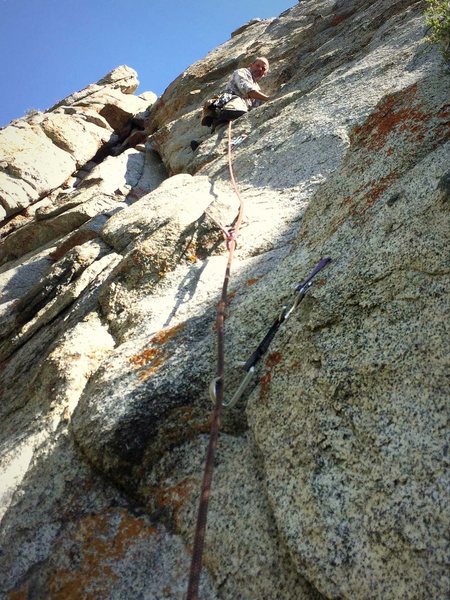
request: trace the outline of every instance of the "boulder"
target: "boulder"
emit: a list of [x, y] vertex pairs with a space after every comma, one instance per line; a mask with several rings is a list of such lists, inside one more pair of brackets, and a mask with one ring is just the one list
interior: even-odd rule
[[125, 129], [134, 115], [147, 111], [157, 98], [149, 92], [144, 98], [132, 95], [138, 84], [135, 71], [123, 65], [96, 83], [64, 99], [44, 113], [39, 113], [14, 121], [0, 132], [0, 219], [15, 214], [62, 185], [75, 172], [100, 153], [107, 155], [110, 149], [119, 139], [115, 132], [121, 133], [122, 137], [126, 137]]
[[34, 200], [62, 184], [72, 173], [76, 167], [76, 161], [72, 155], [55, 145], [40, 128], [32, 126], [25, 121], [17, 125], [13, 124], [0, 131], [0, 154], [2, 162], [7, 163], [7, 167], [2, 169], [0, 183], [0, 201], [7, 215], [13, 214], [24, 208]]
[[27, 224], [11, 233], [3, 243], [0, 249], [0, 262], [4, 263], [24, 255], [51, 241], [62, 237], [78, 228], [92, 218], [103, 213], [113, 213], [115, 209], [123, 207], [122, 203], [113, 196], [99, 193], [97, 197], [89, 195], [89, 199], [48, 218]]
[[116, 90], [120, 93], [126, 95], [133, 94], [139, 85], [136, 71], [125, 64], [114, 69], [95, 83], [90, 85], [75, 93], [65, 98], [50, 108], [49, 112], [61, 106], [71, 106], [81, 100], [89, 99], [90, 96], [100, 92], [104, 89]]
[[100, 147], [111, 139], [111, 135], [113, 131], [111, 127], [100, 128], [94, 123], [87, 121], [76, 114], [72, 115], [57, 113], [50, 113], [41, 121], [40, 125], [45, 134], [49, 137], [56, 146], [69, 153], [74, 156], [78, 169], [86, 163], [96, 154]]

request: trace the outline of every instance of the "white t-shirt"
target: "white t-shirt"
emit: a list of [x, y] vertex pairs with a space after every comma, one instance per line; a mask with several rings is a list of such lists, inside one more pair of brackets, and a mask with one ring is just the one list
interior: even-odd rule
[[252, 91], [261, 91], [258, 83], [254, 80], [250, 71], [248, 68], [242, 68], [234, 71], [227, 84], [226, 92], [237, 95], [244, 99], [249, 107], [251, 108], [259, 105], [261, 101], [254, 99], [248, 98], [248, 93]]

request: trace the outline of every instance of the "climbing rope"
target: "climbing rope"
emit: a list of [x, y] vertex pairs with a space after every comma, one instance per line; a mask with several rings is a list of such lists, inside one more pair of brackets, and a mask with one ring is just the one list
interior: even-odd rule
[[219, 427], [224, 395], [224, 332], [225, 310], [228, 294], [228, 287], [231, 274], [231, 266], [237, 243], [237, 238], [243, 217], [244, 204], [239, 192], [233, 172], [232, 159], [231, 120], [228, 125], [228, 165], [232, 184], [239, 201], [239, 211], [237, 219], [233, 227], [228, 229], [220, 227], [224, 235], [227, 244], [228, 256], [220, 301], [217, 308], [216, 324], [217, 332], [217, 367], [215, 383], [216, 397], [211, 421], [209, 441], [207, 451], [195, 532], [193, 549], [187, 596], [187, 600], [198, 600], [199, 581], [202, 565], [202, 558], [206, 528], [207, 516]]
[[312, 285], [314, 277], [332, 260], [328, 257], [321, 259], [306, 278], [295, 287], [295, 297], [290, 307], [283, 306], [281, 311], [256, 349], [242, 367], [246, 373], [236, 392], [228, 403], [224, 404], [224, 325], [228, 286], [230, 278], [233, 255], [237, 245], [237, 238], [243, 217], [244, 204], [239, 192], [233, 172], [232, 159], [231, 120], [228, 125], [228, 164], [231, 181], [235, 192], [239, 200], [239, 211], [235, 224], [228, 228], [221, 225], [209, 215], [223, 234], [227, 244], [228, 256], [221, 296], [217, 309], [216, 323], [217, 333], [217, 374], [210, 386], [210, 395], [214, 405], [210, 429], [210, 434], [206, 457], [197, 518], [188, 588], [186, 600], [198, 600], [198, 594], [209, 502], [220, 421], [221, 410], [235, 405], [242, 395], [250, 381], [255, 370], [255, 366], [268, 349], [277, 331], [299, 305]]

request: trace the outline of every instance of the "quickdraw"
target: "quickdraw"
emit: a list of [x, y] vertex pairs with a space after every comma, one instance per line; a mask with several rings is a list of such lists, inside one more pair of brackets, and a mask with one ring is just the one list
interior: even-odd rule
[[[258, 362], [267, 351], [275, 335], [282, 324], [288, 319], [304, 298], [311, 287], [315, 276], [331, 261], [331, 257], [326, 257], [320, 260], [305, 280], [296, 286], [295, 291], [295, 297], [290, 307], [284, 306], [264, 337], [256, 349], [247, 360], [242, 367], [246, 373], [230, 401], [221, 403], [224, 408], [231, 408], [235, 406], [242, 396], [250, 382], [255, 371], [255, 367]], [[217, 378], [211, 382], [209, 389], [211, 399], [215, 404], [216, 400], [216, 388]]]

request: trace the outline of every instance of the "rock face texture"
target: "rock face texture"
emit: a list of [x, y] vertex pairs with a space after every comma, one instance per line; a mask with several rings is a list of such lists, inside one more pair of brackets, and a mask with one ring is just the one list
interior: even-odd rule
[[[293, 290], [323, 255], [332, 259], [299, 307], [281, 327], [240, 403], [223, 414], [208, 522], [200, 596], [205, 599], [294, 600], [321, 598], [443, 600], [448, 594], [448, 476], [446, 427], [449, 383], [449, 70], [436, 48], [426, 43], [421, 1], [304, 0], [274, 19], [255, 19], [232, 34], [229, 40], [179, 76], [158, 100], [150, 92], [136, 96], [136, 73], [124, 66], [44, 112], [22, 118], [0, 131], [0, 291], [1, 421], [0, 598], [180, 599], [184, 598], [211, 411], [208, 387], [216, 372], [215, 312], [226, 264], [226, 249], [217, 223], [231, 225], [239, 205], [228, 178], [226, 131], [211, 133], [199, 123], [203, 100], [221, 90], [231, 71], [261, 54], [270, 58], [271, 71], [261, 84], [272, 100], [233, 123], [233, 166], [245, 205], [245, 219], [233, 265], [226, 322], [226, 397], [232, 396], [244, 373], [241, 367], [285, 305], [294, 302]], [[203, 142], [194, 153], [189, 145], [192, 138]]]

